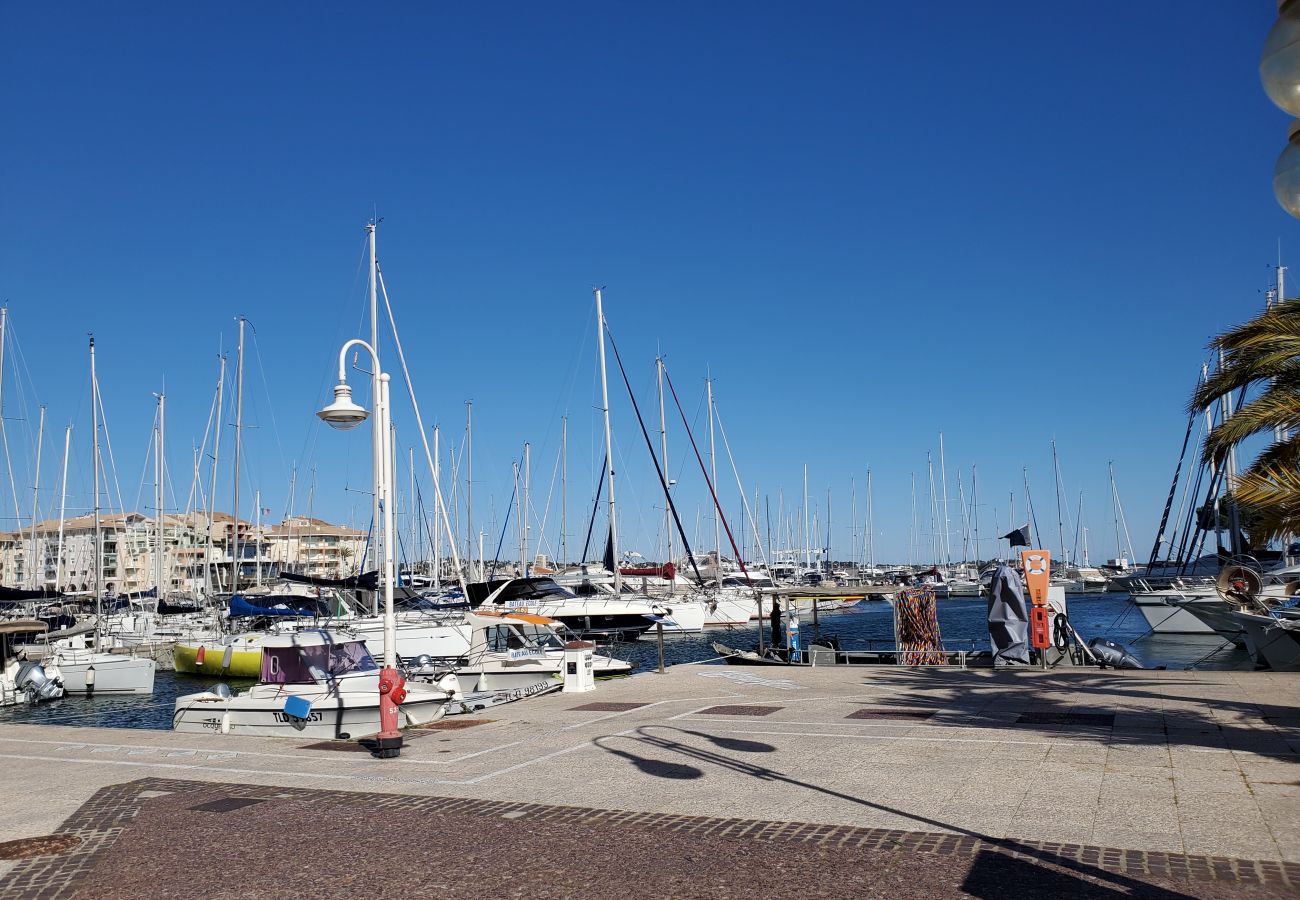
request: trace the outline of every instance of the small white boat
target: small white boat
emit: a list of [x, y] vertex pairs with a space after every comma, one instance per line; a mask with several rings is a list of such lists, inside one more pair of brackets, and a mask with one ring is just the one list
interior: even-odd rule
[[[565, 639], [560, 633], [564, 627], [561, 623], [543, 616], [513, 611], [480, 611], [466, 614], [466, 627], [471, 630], [467, 648], [459, 658], [449, 659], [424, 654], [410, 661], [412, 677], [421, 680], [434, 679], [453, 668], [462, 691], [513, 691], [530, 689], [544, 682], [561, 683], [563, 678]], [[631, 674], [631, 663], [600, 654], [593, 654], [593, 673], [595, 677], [611, 677]]]
[[[350, 739], [380, 732], [379, 668], [363, 642], [321, 630], [305, 630], [289, 634], [268, 636], [262, 643], [262, 664], [260, 681], [245, 692], [233, 696], [224, 684], [205, 692], [182, 696], [176, 700], [173, 726], [176, 731], [324, 739]], [[435, 684], [407, 683], [407, 695], [398, 707], [399, 727], [422, 725], [438, 720], [445, 714], [448, 701], [460, 690], [455, 674], [446, 674]]]
[[54, 664], [21, 658], [12, 651], [14, 644], [46, 631], [49, 625], [39, 620], [9, 620], [0, 622], [0, 662], [4, 663], [0, 671], [0, 706], [16, 705], [21, 702], [31, 703], [57, 699], [63, 696], [64, 690], [59, 670]]

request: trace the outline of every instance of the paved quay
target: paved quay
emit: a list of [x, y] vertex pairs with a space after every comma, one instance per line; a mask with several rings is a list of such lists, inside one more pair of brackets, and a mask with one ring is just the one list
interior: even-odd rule
[[1122, 897], [1292, 896], [1300, 890], [1300, 675], [1247, 672], [905, 670], [857, 668], [789, 670], [690, 665], [602, 684], [591, 694], [555, 694], [444, 722], [411, 735], [399, 760], [376, 761], [356, 745], [58, 726], [7, 726], [0, 735], [5, 790], [0, 805], [0, 841], [63, 835], [59, 851], [0, 863], [0, 896], [351, 896], [422, 888], [447, 896], [590, 896], [618, 892], [633, 896], [1006, 896], [1009, 883], [1031, 896]]

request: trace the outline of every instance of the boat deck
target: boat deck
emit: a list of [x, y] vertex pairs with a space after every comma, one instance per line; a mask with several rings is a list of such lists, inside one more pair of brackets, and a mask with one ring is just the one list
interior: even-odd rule
[[[617, 865], [620, 882], [683, 896], [680, 861], [664, 862], [686, 832], [703, 886], [716, 896], [767, 893], [807, 896], [819, 872], [843, 874], [811, 896], [939, 896], [997, 872], [1039, 880], [1060, 895], [1117, 896], [1147, 886], [1194, 896], [1291, 895], [1300, 887], [1300, 673], [1042, 670], [742, 669], [702, 664], [601, 683], [594, 693], [552, 694], [411, 733], [400, 760], [372, 760], [357, 744], [180, 734], [156, 731], [10, 725], [0, 734], [0, 758], [10, 776], [0, 805], [0, 841], [72, 831], [84, 837], [81, 847], [0, 867], [0, 896], [165, 878], [175, 859], [150, 849], [188, 828], [175, 853], [239, 839], [239, 870], [275, 866], [246, 838], [301, 817], [315, 830], [389, 810], [402, 830], [426, 828], [457, 897], [449, 863], [463, 851], [470, 870], [503, 863], [474, 861], [471, 850], [448, 852], [451, 834], [477, 833], [486, 847], [538, 848], [504, 855], [591, 860], [592, 878]], [[332, 834], [321, 852], [295, 841], [294, 866], [367, 842]], [[356, 871], [407, 884], [372, 858], [353, 860]], [[339, 895], [360, 889], [313, 878], [313, 894]], [[195, 852], [187, 858], [215, 867], [224, 854]], [[599, 855], [606, 846], [628, 848], [614, 863]], [[605, 893], [614, 882], [586, 881], [589, 893]], [[418, 856], [420, 840], [396, 842]]]

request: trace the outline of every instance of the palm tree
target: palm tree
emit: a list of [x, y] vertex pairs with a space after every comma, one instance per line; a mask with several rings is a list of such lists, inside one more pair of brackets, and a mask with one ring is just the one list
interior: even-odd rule
[[1208, 434], [1202, 456], [1207, 463], [1222, 465], [1232, 449], [1255, 435], [1270, 434], [1275, 439], [1229, 487], [1238, 503], [1255, 521], [1251, 536], [1258, 544], [1300, 532], [1300, 384], [1300, 297], [1277, 302], [1256, 317], [1220, 335], [1209, 346], [1222, 354], [1219, 369], [1199, 386], [1189, 404], [1189, 411], [1205, 411], [1226, 396], [1244, 398], [1248, 389], [1259, 389], [1254, 396]]

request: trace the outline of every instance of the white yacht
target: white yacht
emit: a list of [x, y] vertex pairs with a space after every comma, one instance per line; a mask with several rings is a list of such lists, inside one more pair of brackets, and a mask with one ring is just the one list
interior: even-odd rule
[[[306, 630], [267, 637], [263, 643], [261, 677], [250, 690], [233, 696], [224, 683], [211, 690], [176, 698], [173, 724], [175, 730], [182, 732], [254, 735], [325, 739], [350, 739], [380, 732], [379, 668], [362, 641], [336, 635], [324, 630]], [[398, 707], [399, 727], [428, 724], [444, 716], [447, 702], [460, 690], [455, 674], [446, 674], [435, 684], [407, 683], [407, 695]]]

